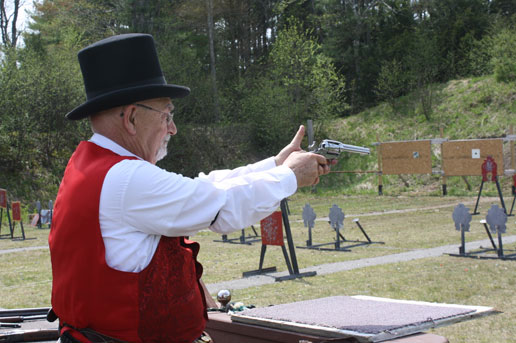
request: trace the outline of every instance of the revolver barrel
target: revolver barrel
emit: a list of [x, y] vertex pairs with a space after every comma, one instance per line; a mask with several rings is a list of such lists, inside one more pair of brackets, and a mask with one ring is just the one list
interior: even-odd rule
[[314, 152], [320, 154], [324, 156], [328, 159], [334, 159], [338, 158], [341, 153], [345, 151], [346, 152], [357, 153], [363, 155], [370, 155], [370, 149], [368, 148], [346, 144], [342, 143], [338, 141], [326, 139], [327, 140], [323, 140], [319, 146]]

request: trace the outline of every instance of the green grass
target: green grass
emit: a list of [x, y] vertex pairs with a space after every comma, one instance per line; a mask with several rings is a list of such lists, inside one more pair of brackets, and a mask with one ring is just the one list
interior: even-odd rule
[[[0, 299], [0, 308], [10, 308], [43, 307], [50, 306], [51, 280], [51, 273], [50, 258], [48, 249], [27, 251], [3, 254], [0, 254], [0, 258], [3, 266], [0, 270], [0, 291], [2, 295]], [[0, 241], [0, 246], [3, 250], [3, 241]]]
[[[372, 240], [384, 242], [386, 244], [376, 244], [354, 248], [352, 253], [346, 252], [323, 252], [305, 249], [296, 249], [296, 255], [300, 268], [314, 265], [379, 256], [413, 250], [460, 243], [460, 233], [454, 229], [454, 224], [451, 218], [454, 207], [462, 202], [473, 212], [475, 198], [401, 197], [369, 197], [365, 196], [316, 198], [309, 198], [302, 193], [293, 197], [288, 206], [291, 210], [290, 221], [293, 238], [296, 245], [305, 246], [309, 234], [302, 221], [302, 209], [305, 203], [309, 203], [313, 208], [318, 218], [328, 217], [329, 208], [335, 203], [348, 215], [344, 222], [343, 236], [349, 240], [366, 240], [352, 220], [358, 214], [360, 222]], [[202, 246], [199, 257], [205, 266], [205, 280], [208, 284], [241, 277], [243, 272], [257, 269], [259, 264], [260, 245], [246, 246], [213, 242], [221, 239], [221, 236], [209, 231], [203, 231], [194, 237]], [[314, 229], [312, 230], [313, 244], [331, 242], [335, 239], [336, 235], [327, 221], [316, 221]], [[287, 269], [281, 249], [277, 247], [268, 247], [263, 266], [276, 266], [279, 271], [286, 271]], [[479, 222], [482, 218], [474, 215], [471, 231], [466, 235], [469, 241], [488, 238]], [[496, 203], [497, 198], [482, 198], [479, 208], [479, 212], [486, 213], [492, 203]], [[424, 210], [403, 212], [402, 211], [416, 208], [429, 208]], [[238, 238], [240, 231], [229, 235], [230, 238]], [[230, 269], [224, 261], [232, 261]], [[246, 234], [251, 234], [253, 230], [247, 229]]]
[[[233, 291], [233, 300], [260, 306], [338, 295], [367, 295], [390, 298], [493, 307], [503, 313], [431, 331], [447, 337], [452, 342], [513, 342], [516, 332], [516, 261], [482, 260], [442, 256], [392, 264], [381, 265]], [[460, 244], [460, 233], [455, 230], [451, 215], [457, 203], [464, 203], [473, 211], [476, 197], [349, 196], [329, 196], [300, 192], [291, 198], [289, 203], [292, 233], [295, 245], [304, 245], [308, 235], [301, 219], [302, 209], [307, 202], [311, 205], [319, 218], [327, 217], [329, 208], [336, 203], [346, 215], [343, 233], [347, 239], [364, 239], [357, 227], [350, 222], [356, 215], [360, 221], [373, 241], [382, 241], [386, 243], [353, 248], [351, 252], [320, 251], [303, 249], [295, 249], [300, 268], [327, 263], [353, 260], [451, 244]], [[48, 249], [1, 253], [2, 267], [0, 271], [0, 308], [14, 308], [50, 306], [51, 272]], [[204, 266], [204, 282], [211, 283], [240, 278], [243, 272], [258, 268], [260, 246], [258, 242], [251, 246], [213, 242], [221, 238], [219, 234], [203, 231], [192, 238], [202, 243], [199, 258]], [[26, 237], [35, 239], [23, 241], [0, 240], [0, 250], [47, 245], [48, 228], [41, 230], [26, 225]], [[479, 220], [484, 218], [491, 204], [499, 204], [499, 198], [482, 197], [479, 209], [481, 215], [472, 217], [471, 231], [466, 234], [466, 242], [488, 238]], [[275, 266], [282, 272], [287, 269], [280, 247], [268, 247], [264, 267]], [[313, 236], [314, 242], [331, 242], [336, 236], [326, 221], [316, 221]], [[514, 217], [509, 217], [507, 235], [513, 235], [515, 231]], [[507, 250], [516, 248], [514, 243], [503, 246]], [[240, 232], [234, 232], [229, 238], [237, 238]]]
[[26, 240], [25, 241], [21, 241], [22, 234], [20, 224], [16, 223], [14, 230], [14, 234], [15, 240], [10, 239], [10, 231], [8, 225], [4, 222], [1, 229], [0, 248], [2, 250], [19, 248], [20, 246], [24, 247], [28, 247], [41, 246], [48, 245], [48, 239], [49, 229], [37, 229], [28, 225], [28, 223], [24, 223], [24, 228]]
[[[376, 142], [435, 139], [440, 137], [440, 128], [443, 128], [444, 138], [451, 140], [491, 138], [508, 136], [510, 126], [516, 124], [514, 117], [516, 102], [516, 93], [514, 84], [497, 82], [493, 75], [471, 79], [453, 80], [446, 83], [433, 85], [435, 95], [432, 104], [432, 113], [428, 119], [421, 113], [417, 91], [397, 99], [396, 109], [385, 103], [369, 108], [358, 114], [344, 118], [339, 118], [324, 124], [326, 137], [320, 137], [320, 133], [316, 132], [316, 141], [326, 138], [334, 139], [347, 143], [371, 148], [371, 156], [357, 156], [349, 153], [342, 157], [335, 170], [365, 170], [378, 171], [377, 146], [372, 145]], [[396, 176], [384, 176], [384, 194], [389, 195], [411, 194], [416, 195], [441, 195], [440, 187], [442, 180], [438, 175], [407, 175], [403, 177], [409, 182], [409, 188]], [[377, 192], [378, 178], [376, 174], [337, 174], [323, 179], [321, 183], [323, 187], [345, 194], [373, 194]], [[451, 177], [447, 180], [449, 195], [465, 195], [479, 191], [480, 177], [467, 177], [472, 185], [472, 191], [468, 191], [460, 177]], [[440, 170], [439, 145], [433, 144], [433, 169]], [[509, 146], [508, 141], [504, 146], [505, 169], [511, 169]], [[503, 189], [510, 189], [511, 177], [502, 178]], [[496, 194], [496, 190], [490, 189], [491, 194]]]
[[447, 337], [450, 342], [457, 343], [495, 342], [500, 343], [514, 342], [516, 335], [516, 296], [514, 292], [516, 285], [515, 261], [479, 260], [443, 256], [438, 258], [430, 258], [401, 263], [370, 267], [292, 281], [234, 291], [233, 299], [258, 306], [282, 303], [339, 295], [367, 295], [387, 298], [494, 307], [502, 313], [429, 331]]

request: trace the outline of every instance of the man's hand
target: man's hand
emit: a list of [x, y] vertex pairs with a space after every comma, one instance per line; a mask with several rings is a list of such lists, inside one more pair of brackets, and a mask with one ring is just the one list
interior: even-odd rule
[[302, 141], [305, 133], [305, 129], [303, 125], [301, 125], [295, 136], [291, 142], [290, 144], [289, 144], [280, 151], [278, 155], [275, 156], [276, 167], [277, 166], [282, 165], [289, 156], [292, 153], [298, 151], [302, 151], [301, 146]]
[[319, 176], [324, 175], [329, 173], [330, 169], [329, 161], [321, 155], [307, 152], [293, 151], [284, 162], [284, 165], [288, 166], [295, 174], [297, 181], [298, 188], [301, 187], [316, 185], [319, 181]]

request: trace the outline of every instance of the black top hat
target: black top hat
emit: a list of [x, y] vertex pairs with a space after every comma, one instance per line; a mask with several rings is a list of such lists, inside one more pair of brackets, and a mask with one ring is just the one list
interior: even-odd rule
[[110, 108], [148, 99], [164, 97], [176, 98], [185, 96], [190, 93], [190, 89], [182, 86], [167, 84], [160, 66], [154, 42], [153, 37], [147, 34], [124, 34], [105, 39], [95, 43], [83, 49], [78, 53], [78, 57], [83, 77], [87, 97], [87, 101], [66, 114], [67, 119], [77, 120]]

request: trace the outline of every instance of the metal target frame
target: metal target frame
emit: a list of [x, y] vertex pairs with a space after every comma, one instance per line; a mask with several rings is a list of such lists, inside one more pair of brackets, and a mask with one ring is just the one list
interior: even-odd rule
[[[13, 238], [13, 225], [10, 214], [9, 207], [9, 203], [7, 197], [7, 190], [4, 189], [0, 189], [0, 239]], [[9, 231], [11, 233], [3, 234], [1, 232], [3, 218], [3, 214], [4, 210], [5, 210], [8, 221]]]
[[[334, 241], [330, 242], [313, 244], [313, 239], [312, 230], [315, 226], [315, 220], [316, 216], [309, 204], [306, 204], [303, 210], [303, 218], [305, 227], [308, 227], [308, 233], [309, 237], [306, 242], [306, 246], [297, 246], [297, 248], [304, 249], [308, 249], [324, 251], [336, 251], [351, 252], [350, 248], [372, 244], [384, 244], [384, 242], [376, 241], [372, 241], [361, 224], [360, 223], [358, 218], [353, 219], [353, 221], [357, 226], [365, 238], [365, 241], [359, 240], [349, 240], [345, 238], [341, 231], [344, 226], [344, 220], [346, 216], [338, 206], [334, 204], [330, 209], [329, 218], [330, 219], [329, 224], [336, 233], [336, 237]], [[333, 248], [325, 247], [331, 245], [335, 246]], [[354, 243], [347, 245], [341, 245], [347, 243]]]
[[228, 238], [228, 234], [223, 234], [221, 239], [219, 240], [212, 240], [215, 242], [228, 243], [232, 244], [236, 244], [251, 245], [256, 242], [260, 242], [261, 241], [261, 237], [260, 236], [257, 232], [253, 224], [250, 227], [255, 235], [252, 234], [246, 235], [245, 228], [241, 229], [241, 233], [239, 237], [235, 238]]
[[[267, 245], [277, 245], [281, 246], [283, 254], [288, 271], [288, 275], [278, 277], [274, 276], [274, 280], [278, 282], [317, 275], [316, 271], [300, 272], [298, 265], [290, 224], [288, 216], [290, 212], [288, 205], [288, 201], [286, 198], [280, 201], [280, 210], [272, 214], [268, 217], [261, 221], [262, 233], [262, 245], [260, 255], [259, 269], [245, 272], [241, 276], [246, 277], [265, 274], [276, 271], [276, 267], [263, 268], [263, 263]], [[276, 218], [274, 226], [282, 226], [282, 228], [276, 228], [285, 231], [285, 235], [281, 234], [281, 239], [274, 239], [274, 242], [267, 242], [270, 237], [263, 230], [263, 223], [268, 218], [275, 215], [279, 215], [280, 218]], [[288, 253], [284, 241], [285, 237], [288, 245]]]
[[[504, 252], [502, 234], [506, 232], [507, 215], [504, 209], [497, 206], [499, 205], [492, 205], [485, 218], [479, 221], [483, 226], [491, 244], [491, 247], [481, 247], [478, 249], [466, 251], [466, 247], [465, 232], [469, 232], [470, 224], [472, 216], [467, 208], [462, 204], [460, 204], [455, 207], [452, 217], [455, 223], [456, 230], [461, 232], [461, 243], [458, 254], [449, 253], [448, 256], [482, 259], [516, 260], [516, 249], [506, 249]], [[498, 247], [493, 238], [492, 233], [496, 233], [498, 240]]]

